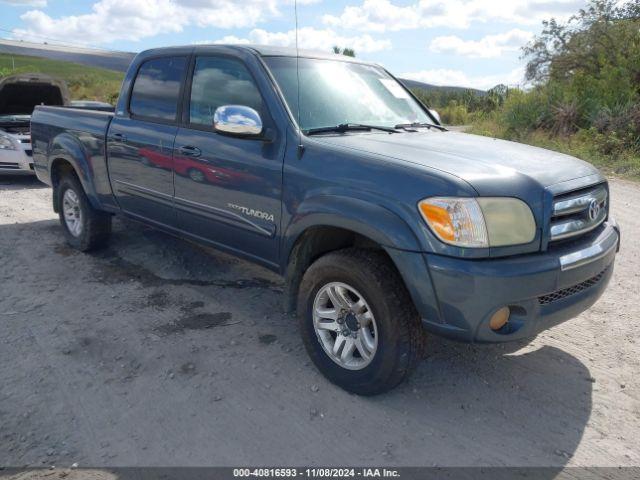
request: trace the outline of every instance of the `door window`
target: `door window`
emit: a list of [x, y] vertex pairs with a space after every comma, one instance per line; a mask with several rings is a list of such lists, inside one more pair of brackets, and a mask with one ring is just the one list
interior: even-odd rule
[[144, 62], [138, 72], [132, 91], [130, 103], [130, 112], [135, 115], [166, 121], [175, 121], [180, 91], [181, 82], [186, 65], [186, 57], [165, 57], [149, 60]]
[[209, 127], [213, 125], [213, 119], [215, 111], [218, 107], [225, 105], [242, 105], [250, 107], [257, 111], [263, 117], [263, 104], [261, 95], [248, 70], [240, 61], [228, 58], [200, 57], [196, 61], [192, 82], [190, 102], [190, 123]]

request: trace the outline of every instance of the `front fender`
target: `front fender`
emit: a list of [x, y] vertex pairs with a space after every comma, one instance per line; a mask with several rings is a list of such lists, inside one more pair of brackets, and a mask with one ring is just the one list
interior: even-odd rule
[[[361, 199], [337, 195], [320, 195], [302, 202], [285, 233], [286, 282], [285, 309], [290, 312], [295, 310], [297, 294], [297, 286], [305, 270], [312, 260], [303, 252], [309, 242], [297, 242], [305, 232], [316, 227], [336, 227], [357, 233], [380, 245], [387, 253], [399, 272], [420, 314], [425, 318], [438, 319], [439, 315], [436, 299], [426, 265], [420, 252], [421, 247], [416, 235], [407, 222], [397, 214], [381, 205]], [[321, 242], [330, 242], [331, 238], [324, 238]], [[300, 263], [299, 255], [306, 260]], [[310, 244], [309, 248], [314, 250], [316, 246]]]
[[383, 206], [361, 199], [337, 195], [319, 195], [304, 201], [298, 208], [291, 220], [285, 232], [284, 250], [287, 258], [300, 235], [309, 228], [323, 226], [337, 227], [352, 231], [366, 237], [384, 247], [391, 247], [403, 250], [420, 251], [421, 247], [414, 232], [406, 222], [398, 215]]

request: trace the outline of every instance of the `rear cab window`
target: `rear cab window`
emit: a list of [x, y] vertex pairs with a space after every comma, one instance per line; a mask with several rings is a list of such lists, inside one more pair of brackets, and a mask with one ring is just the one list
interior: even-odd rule
[[176, 120], [181, 89], [181, 84], [187, 64], [187, 57], [163, 57], [145, 61], [138, 71], [133, 87], [130, 100], [129, 108], [131, 115], [167, 122], [171, 122]]

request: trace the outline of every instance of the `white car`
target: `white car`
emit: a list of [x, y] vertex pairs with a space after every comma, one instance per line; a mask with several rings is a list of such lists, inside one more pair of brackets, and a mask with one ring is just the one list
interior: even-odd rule
[[30, 115], [0, 115], [0, 174], [34, 174], [30, 130]]
[[49, 105], [60, 106], [69, 104], [69, 95], [67, 87], [64, 81], [41, 74], [31, 73], [8, 76], [0, 81], [0, 175], [9, 174], [19, 174], [34, 175], [30, 129], [30, 120], [32, 112], [36, 105]]

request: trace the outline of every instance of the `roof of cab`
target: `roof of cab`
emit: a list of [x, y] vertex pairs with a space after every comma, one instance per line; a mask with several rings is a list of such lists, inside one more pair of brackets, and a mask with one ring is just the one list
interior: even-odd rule
[[294, 47], [283, 47], [263, 45], [243, 44], [199, 44], [197, 45], [191, 45], [179, 46], [156, 48], [144, 51], [138, 55], [142, 58], [164, 54], [181, 54], [194, 52], [196, 53], [219, 52], [225, 50], [231, 50], [252, 52], [262, 57], [277, 56], [313, 58], [335, 60], [365, 64], [374, 64], [371, 62], [366, 62], [356, 58], [336, 54], [304, 49], [297, 49]]
[[244, 48], [252, 50], [261, 56], [280, 56], [314, 58], [337, 60], [359, 63], [372, 63], [370, 62], [365, 62], [356, 58], [337, 54], [314, 50], [302, 49], [297, 49], [294, 47], [283, 47], [263, 45], [256, 45], [249, 44], [245, 45], [228, 45], [233, 47]]

